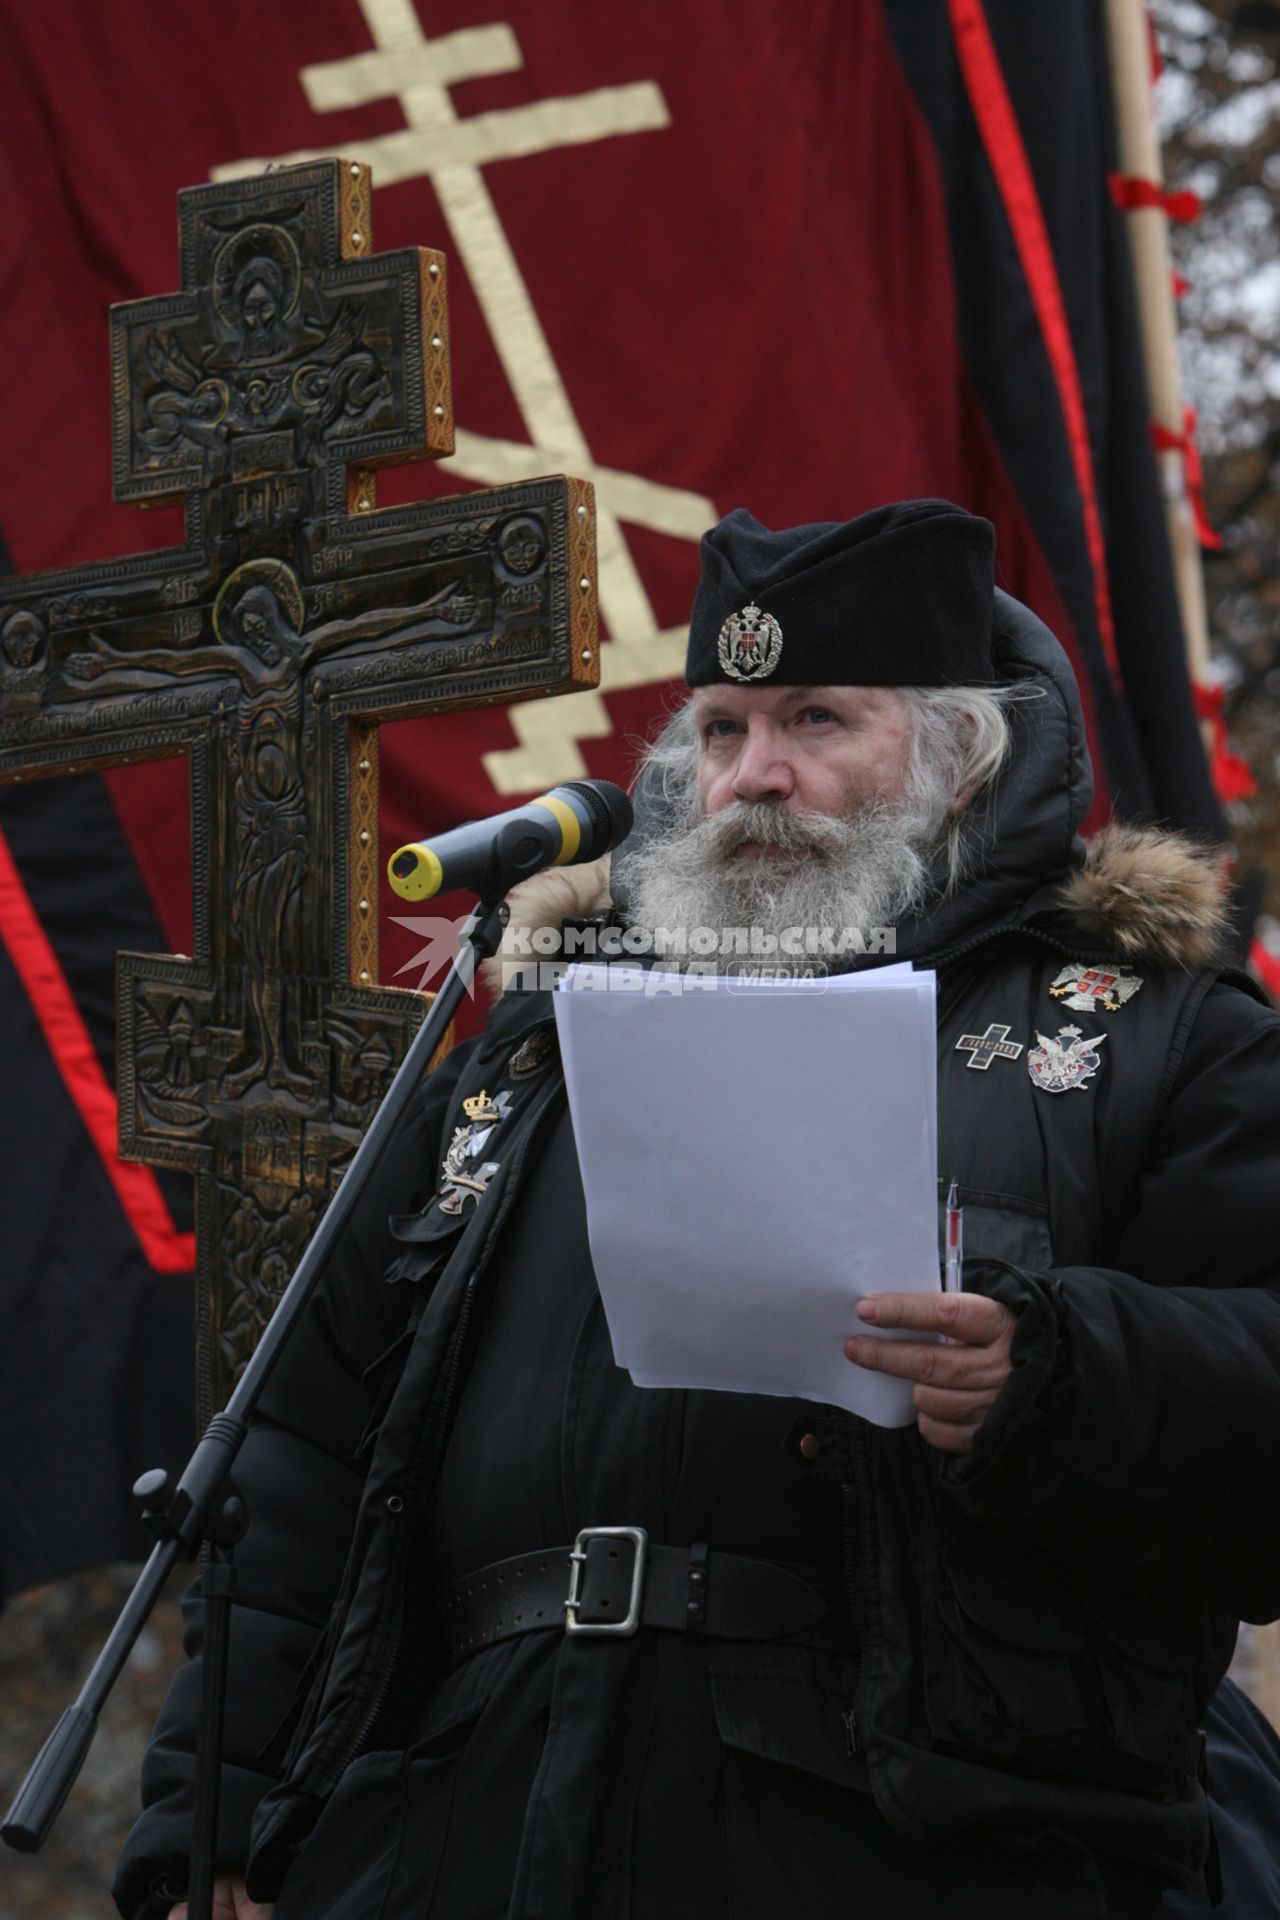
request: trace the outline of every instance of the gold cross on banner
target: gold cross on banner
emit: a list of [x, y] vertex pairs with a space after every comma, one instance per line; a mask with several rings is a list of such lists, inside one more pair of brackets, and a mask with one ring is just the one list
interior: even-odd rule
[[444, 257], [428, 249], [371, 254], [369, 167], [358, 161], [327, 159], [179, 194], [181, 293], [119, 305], [111, 314], [114, 488], [119, 501], [185, 503], [186, 541], [180, 548], [0, 581], [0, 781], [25, 780], [186, 752], [191, 764], [195, 957], [120, 955], [118, 980], [121, 1156], [192, 1171], [196, 1183], [200, 1422], [225, 1398], [420, 1021], [420, 997], [377, 985], [377, 729], [380, 721], [597, 685], [595, 506], [590, 484], [557, 476], [378, 512], [374, 467], [453, 450]]
[[[610, 736], [614, 727], [604, 695], [682, 677], [688, 624], [661, 628], [624, 528], [631, 524], [695, 544], [718, 517], [714, 501], [680, 486], [596, 461], [587, 434], [484, 172], [490, 164], [516, 165], [533, 155], [583, 148], [612, 139], [660, 140], [671, 125], [670, 111], [656, 81], [623, 82], [468, 115], [451, 97], [454, 86], [484, 75], [517, 73], [525, 61], [514, 27], [505, 22], [428, 32], [434, 10], [426, 0], [357, 0], [372, 45], [367, 50], [302, 68], [298, 78], [310, 108], [318, 115], [395, 102], [405, 126], [351, 140], [352, 154], [373, 167], [376, 187], [427, 179], [506, 376], [527, 437], [509, 441], [458, 428], [456, 470], [482, 485], [506, 484], [564, 466], [593, 481], [597, 497], [600, 605], [609, 636], [603, 650], [601, 692], [577, 700], [515, 705], [509, 717], [518, 745], [487, 752], [483, 763], [498, 795], [520, 794], [588, 773], [580, 742]], [[547, 233], [571, 247], [573, 205], [551, 197]], [[214, 177], [228, 179], [261, 171], [263, 156], [221, 164]], [[599, 38], [603, 78], [611, 77], [609, 41]], [[280, 158], [296, 161], [315, 156], [296, 151]], [[536, 35], [539, 23], [531, 18], [522, 30]]]

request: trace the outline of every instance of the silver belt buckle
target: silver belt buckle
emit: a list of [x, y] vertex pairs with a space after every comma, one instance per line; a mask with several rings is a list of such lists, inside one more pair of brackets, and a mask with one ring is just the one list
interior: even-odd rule
[[[632, 1635], [638, 1630], [644, 1583], [648, 1533], [643, 1528], [630, 1526], [584, 1528], [577, 1535], [569, 1557], [571, 1562], [568, 1596], [564, 1604], [566, 1635]], [[634, 1559], [629, 1603], [625, 1617], [618, 1621], [580, 1622], [577, 1616], [581, 1601], [582, 1574], [587, 1558], [583, 1543], [597, 1538], [617, 1538], [629, 1541], [633, 1547]]]

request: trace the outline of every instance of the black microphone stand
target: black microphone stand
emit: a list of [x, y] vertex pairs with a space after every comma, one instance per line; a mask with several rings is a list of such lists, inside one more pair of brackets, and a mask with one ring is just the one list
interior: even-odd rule
[[252, 1413], [334, 1247], [482, 961], [497, 951], [506, 917], [503, 901], [480, 902], [470, 917], [448, 973], [315, 1232], [224, 1411], [212, 1418], [174, 1489], [162, 1469], [144, 1474], [133, 1489], [157, 1542], [74, 1704], [64, 1712], [22, 1783], [0, 1831], [6, 1846], [32, 1853], [43, 1844], [87, 1756], [103, 1706], [177, 1559], [192, 1559], [208, 1543], [203, 1589], [205, 1625], [193, 1814], [189, 1920], [212, 1920], [221, 1742], [231, 1601], [236, 1587], [232, 1551], [249, 1526], [249, 1511], [229, 1479]]

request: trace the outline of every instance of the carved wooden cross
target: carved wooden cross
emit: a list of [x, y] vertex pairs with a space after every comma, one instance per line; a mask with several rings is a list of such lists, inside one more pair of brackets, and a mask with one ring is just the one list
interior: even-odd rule
[[377, 512], [373, 468], [453, 450], [444, 258], [429, 249], [370, 255], [370, 169], [333, 159], [179, 195], [181, 294], [122, 304], [111, 312], [114, 492], [121, 501], [185, 501], [187, 538], [182, 548], [0, 581], [0, 780], [27, 779], [185, 752], [191, 759], [195, 957], [120, 955], [118, 986], [121, 1155], [194, 1172], [197, 1191], [200, 1422], [223, 1401], [422, 1016], [418, 996], [377, 986], [377, 726], [379, 721], [596, 685], [594, 498], [588, 484], [561, 477]]

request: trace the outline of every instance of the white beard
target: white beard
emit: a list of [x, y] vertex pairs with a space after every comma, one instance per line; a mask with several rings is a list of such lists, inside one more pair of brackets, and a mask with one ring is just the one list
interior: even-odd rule
[[[890, 928], [920, 908], [930, 894], [932, 862], [945, 837], [951, 796], [940, 779], [931, 789], [900, 802], [870, 801], [846, 818], [810, 811], [788, 812], [776, 804], [735, 802], [712, 816], [673, 822], [630, 857], [627, 876], [632, 921], [653, 933], [657, 953], [674, 958], [701, 950], [688, 939], [693, 929], [715, 929], [722, 937], [718, 948], [705, 962], [724, 972], [741, 968], [739, 929], [757, 936], [751, 951], [773, 953], [784, 930], [817, 930], [802, 960], [782, 961], [782, 968], [842, 971], [875, 943], [872, 930]], [[736, 850], [750, 840], [764, 850], [744, 857]]]

